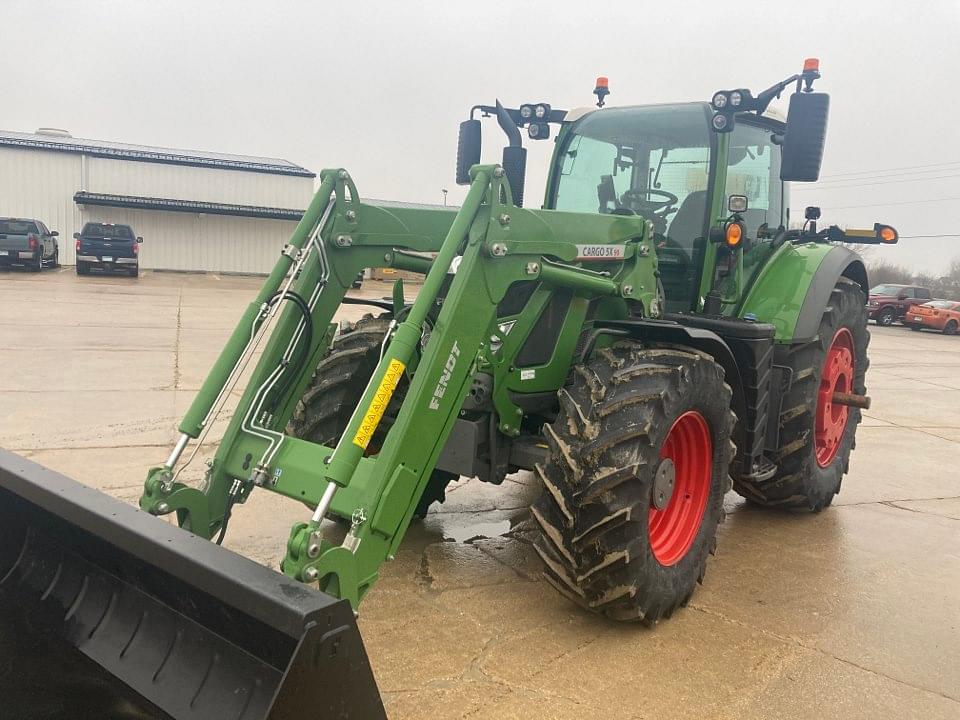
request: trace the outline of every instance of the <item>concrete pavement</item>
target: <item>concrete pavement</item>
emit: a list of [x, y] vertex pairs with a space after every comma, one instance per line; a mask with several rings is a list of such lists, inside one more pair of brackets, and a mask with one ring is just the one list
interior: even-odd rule
[[[833, 507], [817, 515], [774, 513], [747, 506], [733, 493], [726, 498], [729, 514], [705, 580], [688, 608], [653, 629], [618, 625], [585, 614], [557, 595], [539, 576], [539, 562], [530, 548], [527, 507], [539, 489], [525, 472], [497, 487], [462, 480], [449, 489], [447, 502], [414, 527], [362, 607], [360, 625], [391, 718], [843, 718], [960, 718], [960, 338], [873, 326], [867, 386], [874, 401], [858, 434], [851, 470]], [[0, 276], [0, 445], [128, 501], [137, 500], [147, 467], [162, 462], [174, 440], [176, 425], [260, 280], [217, 276], [145, 273], [139, 278], [75, 276], [71, 267], [34, 274], [13, 271]], [[291, 523], [305, 518], [305, 509], [262, 492], [236, 511], [226, 545], [257, 560], [275, 566]], [[388, 294], [387, 286], [368, 283], [364, 292]], [[356, 317], [365, 310], [351, 306], [343, 317]]]

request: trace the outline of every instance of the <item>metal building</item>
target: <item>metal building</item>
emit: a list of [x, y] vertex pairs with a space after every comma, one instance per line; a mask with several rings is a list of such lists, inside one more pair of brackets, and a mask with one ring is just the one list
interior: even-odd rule
[[86, 221], [128, 223], [144, 239], [139, 258], [142, 268], [202, 271], [259, 273], [269, 271], [311, 198], [315, 173], [285, 160], [197, 151], [177, 150], [74, 138], [63, 130], [42, 129], [34, 133], [0, 131], [0, 216], [35, 217], [60, 234], [60, 262], [73, 265], [75, 256], [74, 232], [79, 232]]

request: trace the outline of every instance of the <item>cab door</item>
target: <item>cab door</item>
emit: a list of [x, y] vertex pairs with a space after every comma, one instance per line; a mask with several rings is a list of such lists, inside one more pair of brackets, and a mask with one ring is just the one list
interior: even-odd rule
[[730, 139], [726, 183], [726, 197], [741, 195], [747, 197], [747, 210], [740, 213], [745, 228], [748, 251], [751, 246], [756, 248], [758, 244], [771, 241], [781, 227], [787, 227], [789, 218], [786, 197], [786, 183], [780, 180], [781, 146], [772, 142], [773, 132], [771, 128], [739, 118]]

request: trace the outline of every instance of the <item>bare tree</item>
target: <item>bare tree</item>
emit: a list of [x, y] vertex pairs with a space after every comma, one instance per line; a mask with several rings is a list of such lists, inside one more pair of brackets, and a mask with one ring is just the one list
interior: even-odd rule
[[886, 260], [882, 260], [870, 265], [868, 273], [872, 285], [886, 283], [897, 283], [908, 284], [913, 281], [913, 273], [903, 266], [894, 264]]

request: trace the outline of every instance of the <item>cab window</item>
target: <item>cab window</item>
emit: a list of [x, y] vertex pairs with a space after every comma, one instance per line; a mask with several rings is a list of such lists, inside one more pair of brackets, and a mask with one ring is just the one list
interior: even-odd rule
[[786, 225], [784, 186], [780, 179], [780, 147], [771, 141], [771, 130], [755, 126], [741, 120], [736, 125], [730, 139], [726, 188], [726, 195], [746, 195], [749, 208], [742, 214], [748, 238], [761, 239], [773, 237], [779, 228]]
[[558, 210], [642, 216], [652, 223], [661, 279], [666, 295], [668, 310], [685, 310], [692, 306], [696, 295], [707, 219], [707, 197], [712, 141], [706, 106], [701, 103], [639, 107], [612, 108], [588, 114], [575, 124], [559, 149], [559, 166], [553, 190], [552, 208]]

